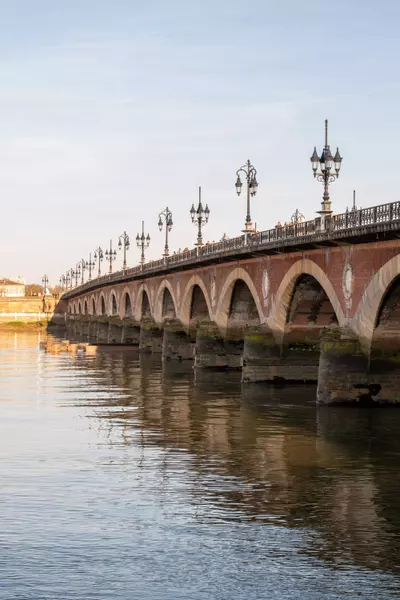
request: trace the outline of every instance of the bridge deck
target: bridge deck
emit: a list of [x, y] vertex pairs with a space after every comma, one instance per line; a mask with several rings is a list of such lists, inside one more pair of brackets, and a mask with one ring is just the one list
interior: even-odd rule
[[268, 230], [240, 236], [175, 254], [171, 256], [99, 277], [69, 290], [64, 294], [64, 298], [71, 298], [84, 292], [117, 283], [149, 278], [157, 274], [165, 274], [176, 271], [190, 269], [197, 265], [201, 266], [246, 258], [259, 255], [268, 255], [300, 251], [324, 247], [332, 247], [345, 244], [356, 244], [387, 240], [400, 237], [400, 202], [395, 202], [365, 209], [361, 209], [327, 217], [322, 221], [320, 217], [310, 221], [287, 224]]

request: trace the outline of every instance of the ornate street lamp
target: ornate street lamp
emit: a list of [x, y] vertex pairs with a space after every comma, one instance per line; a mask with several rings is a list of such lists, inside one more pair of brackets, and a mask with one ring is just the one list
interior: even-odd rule
[[339, 176], [339, 172], [341, 167], [342, 159], [339, 152], [339, 147], [336, 151], [335, 156], [332, 155], [328, 141], [328, 120], [325, 120], [325, 144], [320, 157], [319, 157], [315, 146], [311, 159], [312, 168], [315, 178], [324, 185], [323, 200], [321, 204], [321, 210], [317, 212], [323, 217], [332, 214], [331, 203], [329, 193], [329, 184], [335, 181]]
[[296, 223], [300, 223], [304, 221], [305, 219], [304, 215], [300, 213], [299, 209], [296, 209], [296, 210], [292, 216], [291, 217], [291, 223], [295, 224]]
[[254, 231], [251, 219], [250, 208], [250, 198], [254, 196], [257, 192], [258, 188], [258, 184], [256, 176], [257, 172], [255, 168], [251, 163], [249, 159], [245, 165], [241, 166], [236, 172], [237, 176], [236, 184], [235, 184], [237, 195], [240, 196], [243, 184], [240, 177], [240, 173], [243, 173], [246, 179], [247, 185], [247, 212], [246, 216], [244, 233], [250, 233]]
[[89, 254], [89, 261], [86, 261], [86, 269], [88, 269], [88, 281], [91, 281], [92, 277], [92, 270], [93, 270], [95, 266], [95, 261], [93, 260], [92, 262], [92, 256], [90, 252]]
[[197, 209], [195, 207], [193, 203], [190, 210], [190, 214], [192, 222], [198, 229], [197, 242], [194, 244], [199, 247], [203, 245], [202, 234], [202, 229], [208, 221], [210, 212], [207, 203], [204, 209], [201, 200], [201, 185], [199, 188], [199, 199]]
[[74, 273], [75, 277], [75, 285], [77, 288], [78, 284], [78, 278], [81, 274], [81, 268], [80, 263], [77, 263], [76, 265], [76, 269]]
[[138, 249], [139, 248], [141, 248], [141, 258], [140, 263], [143, 265], [145, 261], [145, 250], [149, 247], [150, 243], [150, 235], [145, 236], [144, 229], [144, 221], [142, 221], [142, 231], [141, 235], [137, 234], [136, 239]]
[[165, 240], [164, 257], [169, 257], [168, 235], [171, 230], [173, 225], [172, 217], [172, 213], [167, 206], [165, 210], [160, 213], [159, 216], [158, 226], [160, 231], [162, 231], [163, 225], [163, 220], [165, 223]]
[[66, 273], [65, 277], [65, 281], [66, 289], [72, 288], [72, 281], [71, 272], [69, 269]]
[[100, 246], [94, 250], [94, 259], [98, 261], [98, 277], [102, 276], [101, 275], [101, 261], [102, 261], [104, 256], [102, 248]]
[[110, 240], [110, 245], [109, 250], [106, 250], [105, 253], [105, 258], [109, 263], [109, 274], [112, 274], [112, 263], [116, 258], [116, 250], [113, 251], [112, 248], [112, 240]]
[[130, 247], [130, 242], [128, 234], [124, 231], [119, 238], [118, 246], [121, 251], [122, 246], [124, 251], [123, 272], [125, 272], [127, 267], [126, 256], [127, 249], [128, 251]]
[[82, 260], [78, 263], [80, 267], [81, 279], [81, 285], [85, 284], [84, 283], [84, 273], [87, 267], [87, 261], [84, 260], [86, 259], [80, 259]]
[[59, 282], [61, 287], [62, 291], [64, 291], [66, 287], [66, 276], [64, 275], [63, 274], [60, 278]]
[[42, 278], [42, 282], [44, 290], [44, 295], [46, 295], [47, 285], [48, 287], [49, 280], [46, 274]]

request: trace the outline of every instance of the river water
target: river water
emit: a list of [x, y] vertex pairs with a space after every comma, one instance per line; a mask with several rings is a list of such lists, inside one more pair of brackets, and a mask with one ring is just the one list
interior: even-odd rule
[[118, 347], [100, 349], [95, 356], [51, 355], [39, 349], [39, 333], [0, 333], [0, 598], [10, 600], [226, 600], [286, 599], [319, 600], [374, 598], [379, 600], [400, 597], [400, 409], [315, 408], [315, 388], [271, 389], [263, 385], [247, 385], [242, 388], [237, 374], [209, 374], [195, 380], [188, 365], [170, 365]]

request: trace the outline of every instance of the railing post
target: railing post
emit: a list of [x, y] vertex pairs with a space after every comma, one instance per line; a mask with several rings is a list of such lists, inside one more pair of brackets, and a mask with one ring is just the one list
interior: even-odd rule
[[373, 212], [373, 221], [375, 225], [377, 221], [377, 207], [374, 207]]
[[389, 208], [389, 221], [390, 223], [393, 219], [393, 203], [390, 203]]

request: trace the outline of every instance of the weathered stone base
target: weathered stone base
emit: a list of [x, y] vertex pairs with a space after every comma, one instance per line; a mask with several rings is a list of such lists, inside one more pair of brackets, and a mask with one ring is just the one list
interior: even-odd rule
[[400, 332], [397, 330], [385, 330], [381, 331], [378, 329], [374, 337], [371, 350], [369, 376], [370, 383], [380, 387], [379, 392], [376, 386], [375, 401], [379, 403], [400, 404]]
[[121, 343], [134, 346], [139, 346], [140, 342], [140, 327], [138, 324], [134, 325], [130, 323], [124, 323], [122, 329]]
[[98, 322], [97, 325], [97, 343], [100, 344], [107, 344], [109, 339], [108, 335], [109, 329], [109, 324], [105, 322]]
[[109, 324], [108, 337], [108, 344], [121, 344], [122, 342], [122, 329], [123, 329], [120, 324], [115, 324], [110, 322]]
[[161, 354], [163, 346], [163, 335], [161, 330], [155, 324], [154, 320], [151, 319], [141, 320], [140, 338], [139, 347], [140, 352], [146, 353]]
[[197, 332], [195, 350], [195, 369], [215, 369], [219, 370], [234, 369], [241, 369], [242, 341], [238, 342], [239, 346], [232, 340], [224, 340], [216, 324], [212, 322], [204, 322], [199, 325]]
[[375, 400], [376, 386], [372, 385], [368, 373], [368, 359], [359, 342], [350, 331], [337, 329], [332, 331], [327, 331], [322, 334], [320, 350], [320, 359], [318, 376], [317, 399], [318, 404], [340, 404], [349, 403], [370, 404]]
[[319, 350], [315, 348], [315, 343], [308, 346], [305, 342], [300, 348], [293, 348], [288, 345], [282, 348], [277, 342], [272, 332], [267, 330], [261, 326], [250, 329], [245, 335], [242, 365], [243, 363], [242, 382], [266, 382], [279, 385], [291, 383], [316, 383], [318, 376]]
[[163, 355], [163, 360], [167, 361], [176, 360], [182, 361], [183, 360], [194, 360], [194, 351], [195, 341], [182, 329], [182, 325], [176, 321], [171, 321], [164, 324], [163, 343], [163, 347], [162, 351]]

